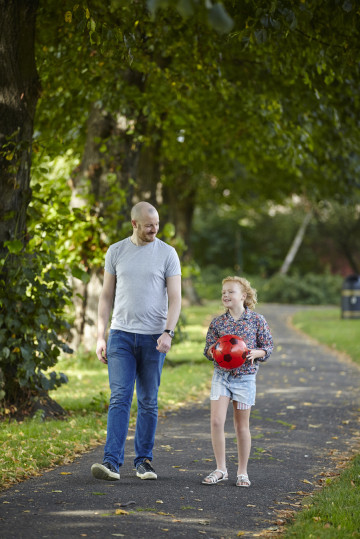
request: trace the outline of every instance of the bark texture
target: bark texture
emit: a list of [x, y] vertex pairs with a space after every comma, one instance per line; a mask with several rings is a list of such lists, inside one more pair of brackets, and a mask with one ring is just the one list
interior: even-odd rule
[[0, 252], [4, 253], [3, 241], [17, 239], [25, 241], [26, 231], [26, 212], [31, 196], [30, 182], [31, 150], [34, 117], [40, 88], [39, 80], [36, 68], [34, 49], [36, 12], [38, 4], [38, 0], [0, 0], [0, 188], [1, 192], [0, 203]]

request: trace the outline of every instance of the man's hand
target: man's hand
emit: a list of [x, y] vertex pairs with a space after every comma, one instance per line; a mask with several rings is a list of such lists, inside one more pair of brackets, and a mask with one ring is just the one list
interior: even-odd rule
[[103, 339], [98, 339], [97, 342], [96, 353], [98, 358], [102, 363], [107, 364], [107, 356], [106, 354], [107, 350], [106, 343], [105, 339], [101, 338]]
[[170, 336], [167, 332], [165, 332], [158, 338], [157, 342], [157, 345], [156, 349], [160, 352], [162, 353], [166, 353], [170, 350], [172, 342], [172, 338]]

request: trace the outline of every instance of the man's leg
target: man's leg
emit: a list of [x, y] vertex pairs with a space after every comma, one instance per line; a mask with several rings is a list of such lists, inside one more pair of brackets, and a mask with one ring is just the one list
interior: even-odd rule
[[[158, 417], [158, 405], [157, 400], [162, 370], [166, 354], [160, 353], [156, 350], [158, 335], [136, 335], [139, 339], [137, 343], [136, 352], [137, 362], [136, 389], [138, 404], [138, 409], [135, 438], [135, 458], [134, 462], [136, 467], [144, 461], [152, 461], [153, 456], [152, 452], [155, 440], [155, 435]], [[156, 474], [150, 471], [148, 475], [145, 469], [145, 474], [141, 473], [141, 478], [156, 478]]]
[[[119, 479], [118, 474], [119, 467], [124, 463], [124, 449], [127, 435], [136, 374], [136, 361], [133, 352], [133, 346], [136, 335], [118, 330], [111, 330], [108, 341], [107, 349], [109, 380], [111, 392], [107, 424], [107, 437], [104, 452], [103, 465], [93, 465], [92, 472], [95, 477], [102, 479]], [[104, 467], [105, 462], [109, 464], [110, 474]]]

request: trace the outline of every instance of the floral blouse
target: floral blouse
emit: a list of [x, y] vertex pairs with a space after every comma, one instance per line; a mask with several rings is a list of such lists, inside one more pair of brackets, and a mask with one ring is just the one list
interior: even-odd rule
[[[246, 344], [249, 349], [262, 349], [266, 353], [265, 357], [256, 359], [253, 365], [248, 361], [232, 372], [233, 375], [248, 374], [256, 374], [259, 368], [258, 362], [265, 362], [271, 355], [273, 348], [273, 341], [270, 329], [263, 315], [257, 313], [247, 308], [238, 320], [234, 320], [230, 313], [227, 312], [213, 319], [210, 325], [207, 333], [204, 354], [209, 360], [213, 360], [207, 354], [208, 350], [222, 335], [233, 334], [243, 338]], [[217, 365], [214, 360], [214, 365], [216, 369], [223, 370]]]

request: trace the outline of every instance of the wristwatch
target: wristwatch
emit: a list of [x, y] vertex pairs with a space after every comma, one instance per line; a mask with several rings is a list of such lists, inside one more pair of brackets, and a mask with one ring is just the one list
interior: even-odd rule
[[167, 329], [166, 329], [163, 331], [169, 334], [171, 338], [173, 338], [175, 334], [173, 330]]

